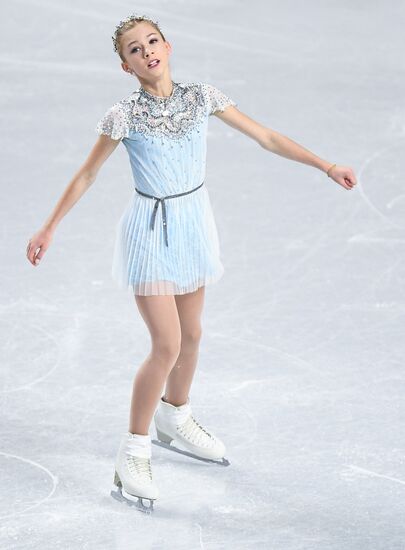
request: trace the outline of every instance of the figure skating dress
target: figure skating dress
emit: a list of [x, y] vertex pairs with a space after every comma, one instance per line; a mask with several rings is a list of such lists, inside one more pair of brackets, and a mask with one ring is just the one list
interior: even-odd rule
[[122, 141], [128, 152], [135, 187], [130, 201], [120, 218], [116, 227], [112, 267], [112, 276], [120, 288], [125, 288], [138, 295], [176, 295], [195, 291], [201, 286], [217, 282], [225, 272], [220, 257], [220, 249], [216, 224], [205, 179], [208, 117], [217, 111], [224, 111], [227, 106], [237, 104], [217, 88], [207, 83], [173, 83], [172, 95], [166, 97], [156, 96], [146, 91], [142, 86], [109, 108], [97, 124], [96, 133], [109, 135], [113, 139]]

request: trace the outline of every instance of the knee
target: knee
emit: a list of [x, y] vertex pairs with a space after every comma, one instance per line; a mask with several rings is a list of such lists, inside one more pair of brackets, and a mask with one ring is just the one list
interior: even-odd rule
[[161, 361], [165, 363], [170, 365], [174, 364], [180, 352], [181, 346], [181, 342], [179, 338], [178, 339], [162, 340], [158, 340], [153, 342], [152, 349], [152, 354]]
[[201, 326], [197, 326], [190, 328], [188, 328], [182, 331], [181, 340], [182, 346], [193, 347], [197, 346], [200, 342], [202, 334]]

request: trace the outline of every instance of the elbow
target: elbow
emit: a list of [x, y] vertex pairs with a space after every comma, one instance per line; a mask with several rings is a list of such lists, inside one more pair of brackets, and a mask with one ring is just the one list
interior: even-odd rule
[[95, 168], [91, 169], [87, 168], [81, 168], [76, 175], [77, 177], [85, 186], [90, 187], [95, 180], [96, 180], [97, 174], [97, 169]]
[[86, 175], [87, 182], [89, 187], [93, 184], [97, 177], [98, 172], [91, 172]]
[[267, 128], [266, 127], [259, 137], [258, 142], [260, 146], [266, 150], [273, 152], [275, 151], [275, 134], [271, 129]]

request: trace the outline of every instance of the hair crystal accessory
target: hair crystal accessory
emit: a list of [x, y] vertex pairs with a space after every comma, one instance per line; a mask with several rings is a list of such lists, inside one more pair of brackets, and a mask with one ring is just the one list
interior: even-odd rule
[[115, 29], [114, 34], [111, 38], [112, 38], [115, 53], [118, 52], [118, 43], [117, 36], [119, 32], [128, 22], [133, 21], [146, 21], [151, 23], [155, 25], [159, 28], [158, 21], [154, 21], [145, 15], [135, 14], [131, 14], [123, 20], [119, 22]]

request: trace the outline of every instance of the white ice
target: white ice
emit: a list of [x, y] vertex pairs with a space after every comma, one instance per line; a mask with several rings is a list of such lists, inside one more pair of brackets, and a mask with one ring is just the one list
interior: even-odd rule
[[[0, 305], [1, 309], [0, 544], [1, 549], [318, 550], [400, 550], [405, 548], [404, 332], [405, 224], [405, 109], [404, 50], [405, 4], [401, 2], [297, 1], [160, 1], [150, 4], [132, 2], [17, 0], [2, 7], [0, 42], [2, 141]], [[206, 178], [218, 227], [225, 274], [220, 282], [207, 288], [199, 362], [190, 396], [195, 418], [225, 441], [230, 467], [222, 468], [153, 447], [153, 472], [161, 494], [152, 517], [112, 500], [113, 465], [121, 434], [126, 431], [133, 376], [149, 351], [149, 334], [132, 298], [114, 286], [110, 273], [115, 225], [131, 194], [132, 178], [125, 148], [120, 145], [103, 166], [95, 183], [60, 223], [53, 242], [39, 266], [34, 268], [24, 256], [28, 240], [41, 225], [97, 139], [93, 126], [109, 106], [138, 87], [138, 81], [122, 71], [110, 38], [116, 23], [134, 11], [156, 18], [173, 47], [171, 66], [174, 81], [209, 81], [238, 102], [239, 109], [255, 120], [287, 136], [329, 162], [353, 167], [359, 183], [349, 192], [315, 168], [272, 154], [216, 117], [210, 119]]]

